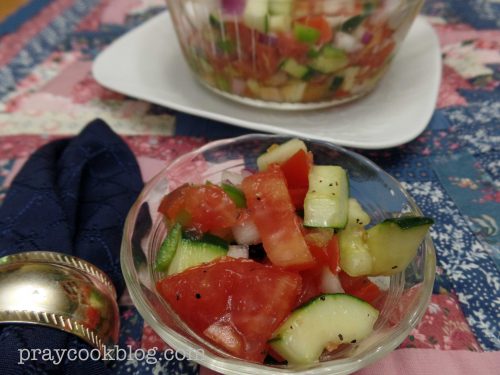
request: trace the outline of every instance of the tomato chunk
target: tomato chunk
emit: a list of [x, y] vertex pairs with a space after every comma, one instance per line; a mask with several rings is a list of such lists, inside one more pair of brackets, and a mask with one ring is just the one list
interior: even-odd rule
[[296, 304], [301, 288], [301, 279], [299, 275], [273, 266], [266, 266], [251, 260], [227, 258], [223, 258], [213, 262], [189, 269], [183, 272], [166, 278], [158, 282], [157, 287], [160, 293], [180, 317], [185, 322], [197, 333], [206, 337], [237, 357], [251, 361], [262, 362], [266, 355], [267, 341]]
[[296, 209], [302, 209], [305, 197], [307, 193], [309, 185], [308, 177], [313, 161], [311, 153], [308, 153], [303, 150], [299, 150], [291, 157], [283, 163], [280, 166], [286, 179], [289, 192], [293, 204]]
[[265, 171], [246, 177], [242, 183], [242, 189], [246, 197], [249, 212], [259, 231], [265, 251], [272, 264], [291, 269], [306, 269], [314, 265], [315, 261], [308, 248], [301, 230], [301, 219], [297, 216], [288, 191], [285, 177], [279, 165], [273, 164]]
[[319, 44], [323, 44], [328, 42], [333, 39], [333, 32], [332, 28], [324, 16], [309, 16], [299, 20], [299, 23], [315, 29], [320, 32], [320, 37], [318, 41]]
[[342, 270], [339, 274], [340, 281], [343, 288], [346, 293], [362, 299], [367, 302], [373, 305], [378, 299], [382, 294], [378, 286], [369, 280], [367, 276], [353, 277], [344, 272]]
[[289, 188], [308, 188], [309, 184], [308, 176], [312, 165], [312, 155], [308, 153], [301, 149], [283, 163], [281, 164], [281, 168], [286, 179]]
[[168, 194], [161, 202], [159, 209], [169, 220], [180, 222], [185, 227], [195, 229], [203, 233], [209, 232], [220, 235], [224, 230], [233, 226], [237, 221], [239, 211], [234, 202], [221, 187], [210, 184], [203, 185], [184, 185]]

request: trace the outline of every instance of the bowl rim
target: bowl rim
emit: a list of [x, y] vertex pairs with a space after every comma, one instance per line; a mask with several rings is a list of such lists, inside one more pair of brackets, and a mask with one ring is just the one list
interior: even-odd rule
[[193, 358], [194, 362], [211, 369], [226, 374], [239, 374], [243, 375], [260, 374], [264, 375], [279, 374], [309, 375], [330, 374], [348, 374], [365, 367], [393, 351], [398, 346], [402, 343], [409, 333], [420, 321], [424, 315], [431, 298], [436, 270], [436, 252], [431, 238], [428, 233], [423, 243], [425, 259], [422, 285], [423, 289], [416, 308], [407, 319], [405, 324], [400, 324], [385, 340], [384, 345], [380, 345], [366, 353], [348, 358], [319, 362], [321, 367], [288, 368], [279, 368], [266, 365], [248, 362], [234, 357], [222, 357], [205, 349], [201, 346], [187, 339], [179, 333], [163, 324], [154, 314], [150, 304], [141, 292], [141, 287], [137, 280], [137, 273], [134, 267], [131, 254], [132, 249], [126, 238], [127, 233], [133, 233], [133, 226], [144, 198], [152, 189], [168, 170], [187, 161], [193, 157], [213, 148], [236, 142], [263, 139], [286, 139], [299, 138], [303, 141], [326, 146], [357, 160], [381, 174], [395, 184], [406, 199], [412, 210], [421, 215], [422, 213], [413, 198], [403, 187], [400, 182], [368, 158], [355, 152], [329, 142], [290, 135], [253, 133], [240, 136], [212, 141], [180, 156], [167, 165], [157, 174], [145, 184], [141, 192], [132, 206], [125, 221], [120, 254], [121, 269], [131, 298], [140, 315], [165, 342], [175, 350], [185, 353], [202, 350], [203, 354], [202, 358]]

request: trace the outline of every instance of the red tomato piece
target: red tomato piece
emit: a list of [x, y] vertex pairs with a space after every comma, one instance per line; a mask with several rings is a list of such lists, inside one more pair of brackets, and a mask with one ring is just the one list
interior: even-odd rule
[[185, 201], [187, 194], [190, 189], [190, 185], [185, 184], [172, 191], [163, 198], [158, 209], [158, 211], [165, 215], [169, 220], [176, 221], [183, 210], [185, 205]]
[[297, 305], [298, 306], [306, 302], [322, 293], [321, 283], [322, 281], [322, 267], [318, 266], [304, 271], [301, 271], [300, 274], [302, 278], [302, 284], [301, 293]]
[[91, 306], [88, 306], [86, 312], [86, 326], [90, 329], [95, 329], [99, 323], [101, 319], [101, 314], [99, 310]]
[[210, 184], [196, 186], [194, 185], [184, 185], [168, 194], [162, 201], [158, 210], [172, 221], [180, 221], [183, 226], [195, 229], [203, 233], [209, 232], [216, 234], [224, 233], [229, 228], [236, 224], [238, 216], [239, 210], [229, 196], [218, 186]]
[[348, 294], [352, 295], [361, 299], [373, 305], [376, 301], [382, 294], [380, 290], [377, 285], [370, 281], [367, 276], [353, 277], [344, 272], [342, 270], [339, 274], [339, 278], [344, 291]]
[[300, 62], [305, 62], [307, 58], [307, 54], [310, 48], [307, 44], [298, 41], [290, 35], [286, 34], [279, 34], [277, 41], [277, 49], [280, 55], [286, 58], [293, 58]]
[[298, 23], [302, 24], [320, 31], [320, 37], [317, 44], [324, 44], [330, 42], [333, 38], [333, 32], [332, 28], [324, 16], [308, 16], [298, 21]]
[[289, 188], [308, 188], [309, 184], [309, 172], [311, 168], [312, 164], [312, 154], [308, 153], [303, 150], [296, 151], [296, 153], [283, 163], [281, 164], [281, 168], [286, 179]]
[[273, 266], [266, 266], [251, 260], [243, 259], [223, 258], [213, 262], [189, 269], [183, 272], [166, 278], [158, 282], [157, 287], [160, 293], [184, 322], [197, 333], [208, 338], [235, 356], [250, 361], [262, 362], [266, 355], [267, 341], [296, 304], [301, 288], [301, 279], [299, 275]]
[[309, 172], [313, 162], [313, 158], [311, 153], [308, 153], [303, 150], [299, 150], [290, 158], [280, 165], [286, 179], [289, 192], [293, 204], [296, 209], [302, 209], [305, 197], [307, 193], [309, 184], [308, 180]]
[[271, 262], [275, 265], [291, 269], [305, 269], [313, 266], [315, 261], [308, 248], [301, 230], [301, 220], [296, 214], [288, 191], [285, 177], [278, 164], [273, 164], [265, 171], [246, 177], [242, 183], [242, 189], [245, 195], [249, 212], [259, 231], [265, 251]]
[[278, 69], [279, 63], [280, 62], [279, 57], [277, 51], [275, 47], [260, 43], [255, 44], [255, 65], [256, 71], [262, 79], [268, 78], [275, 74]]
[[297, 209], [299, 210], [303, 208], [306, 194], [307, 194], [308, 188], [289, 188], [289, 194], [292, 201], [293, 206]]
[[240, 48], [247, 48], [241, 52], [247, 53], [251, 53], [252, 43], [252, 39], [258, 36], [253, 34], [257, 33], [251, 29], [244, 24], [240, 22], [225, 22], [224, 25], [225, 35], [226, 39], [238, 44]]
[[327, 245], [326, 250], [328, 260], [327, 264], [331, 272], [336, 275], [340, 272], [340, 253], [338, 236], [334, 235]]
[[323, 229], [306, 229], [305, 240], [318, 265], [323, 266], [327, 266], [333, 274], [337, 274], [340, 270], [340, 254], [338, 240], [338, 236], [334, 235], [332, 231]]

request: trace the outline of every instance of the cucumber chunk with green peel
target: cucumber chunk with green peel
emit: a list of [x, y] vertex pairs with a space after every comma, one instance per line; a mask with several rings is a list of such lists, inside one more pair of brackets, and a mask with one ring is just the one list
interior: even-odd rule
[[269, 165], [274, 163], [281, 164], [287, 160], [300, 150], [303, 150], [307, 152], [307, 147], [304, 142], [298, 139], [294, 138], [280, 145], [271, 146], [266, 152], [258, 157], [257, 161], [257, 165], [260, 171], [263, 171], [267, 169]]
[[173, 259], [180, 240], [182, 235], [182, 227], [180, 223], [175, 223], [168, 233], [159, 250], [158, 254], [156, 258], [156, 270], [160, 272], [165, 272]]
[[249, 27], [257, 30], [263, 32], [267, 32], [268, 28], [268, 0], [260, 0], [256, 1], [247, 1], [243, 14], [243, 22]]
[[287, 84], [281, 88], [281, 92], [284, 100], [288, 102], [301, 102], [307, 87], [307, 83], [302, 81], [297, 81], [295, 82], [291, 82]]
[[283, 62], [280, 69], [287, 73], [293, 77], [300, 79], [303, 79], [307, 78], [310, 74], [311, 70], [308, 66], [300, 64], [296, 60], [292, 58], [288, 58]]
[[372, 256], [367, 245], [366, 240], [367, 235], [364, 226], [370, 223], [370, 216], [364, 211], [359, 203], [355, 198], [350, 198], [348, 206], [348, 222], [345, 228], [339, 232], [340, 264], [341, 269], [351, 276], [359, 276], [371, 274], [373, 266]]
[[287, 32], [291, 30], [292, 21], [290, 16], [288, 15], [281, 14], [279, 15], [269, 15], [268, 18], [268, 28], [270, 32]]
[[403, 217], [388, 219], [367, 230], [367, 238], [366, 242], [371, 253], [373, 262], [371, 275], [389, 275], [401, 272], [406, 268], [415, 256], [420, 245], [427, 234], [430, 227], [433, 223], [432, 219], [425, 217]]
[[378, 311], [368, 303], [355, 297], [345, 294], [324, 294], [315, 298], [293, 311], [277, 330], [269, 342], [271, 347], [291, 364], [307, 364], [317, 361], [325, 348], [342, 344], [355, 343], [365, 338], [372, 333], [374, 325], [379, 315]]
[[293, 1], [295, 0], [269, 0], [269, 13], [272, 15], [291, 15], [293, 6]]
[[340, 70], [344, 68], [348, 65], [349, 61], [347, 54], [343, 50], [329, 46], [325, 46], [321, 51], [317, 57], [313, 59], [310, 65], [311, 68], [325, 74], [330, 74]]
[[173, 258], [168, 268], [167, 275], [171, 275], [179, 273], [187, 269], [201, 264], [210, 262], [227, 254], [227, 249], [220, 246], [204, 242], [196, 241], [185, 239], [180, 239], [177, 249]]
[[341, 166], [312, 166], [309, 176], [309, 188], [304, 201], [304, 225], [310, 227], [344, 228], [347, 223], [349, 187], [347, 173]]

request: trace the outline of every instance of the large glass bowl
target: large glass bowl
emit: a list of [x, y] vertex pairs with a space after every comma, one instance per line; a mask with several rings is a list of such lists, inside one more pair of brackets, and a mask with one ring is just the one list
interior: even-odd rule
[[[221, 172], [226, 170], [238, 173], [245, 169], [256, 170], [256, 158], [273, 144], [286, 142], [290, 137], [263, 135], [250, 135], [237, 138], [213, 142], [174, 161], [147, 184], [130, 211], [125, 224], [121, 255], [122, 270], [132, 299], [140, 314], [165, 342], [178, 351], [191, 356], [195, 361], [216, 371], [228, 374], [346, 374], [361, 368], [387, 354], [399, 345], [424, 314], [432, 291], [435, 272], [435, 251], [429, 235], [420, 247], [415, 258], [404, 272], [376, 281], [386, 285], [383, 301], [380, 306], [381, 312], [372, 335], [357, 344], [348, 346], [332, 355], [322, 357], [320, 362], [300, 367], [283, 367], [250, 363], [237, 359], [215, 347], [209, 342], [192, 332], [179, 318], [159, 294], [155, 286], [161, 275], [156, 273], [153, 266], [158, 249], [167, 232], [162, 215], [156, 212], [163, 195], [185, 183], [221, 182]], [[375, 223], [383, 219], [409, 213], [417, 215], [422, 215], [414, 201], [396, 180], [365, 158], [355, 153], [329, 143], [304, 139], [308, 147], [314, 153], [315, 164], [337, 164], [347, 169], [350, 177], [350, 194], [357, 199]]]
[[278, 109], [309, 109], [325, 107], [343, 103], [364, 96], [374, 89], [384, 75], [420, 9], [424, 0], [167, 0], [179, 42], [186, 60], [198, 81], [207, 88], [230, 99], [256, 106]]

